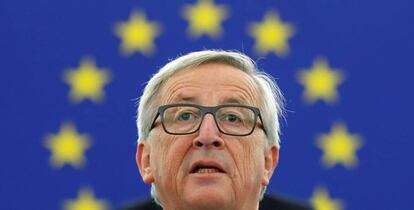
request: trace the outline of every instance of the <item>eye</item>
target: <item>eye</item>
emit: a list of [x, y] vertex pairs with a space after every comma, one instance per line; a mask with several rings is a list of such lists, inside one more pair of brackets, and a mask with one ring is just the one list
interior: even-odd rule
[[237, 122], [242, 120], [237, 116], [233, 114], [227, 114], [226, 116], [225, 114], [224, 120], [231, 122]]
[[193, 113], [185, 112], [184, 113], [180, 113], [178, 117], [178, 121], [179, 120], [185, 121], [190, 120], [194, 118], [194, 114]]

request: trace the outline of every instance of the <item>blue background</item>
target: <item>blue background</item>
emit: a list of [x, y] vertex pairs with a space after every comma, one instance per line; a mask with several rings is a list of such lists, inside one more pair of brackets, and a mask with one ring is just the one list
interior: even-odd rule
[[[215, 4], [225, 4], [230, 10], [230, 17], [223, 22], [224, 33], [220, 39], [213, 40], [206, 36], [192, 40], [186, 32], [188, 22], [179, 15], [182, 7], [195, 1], [101, 1], [1, 0], [0, 5], [0, 185], [0, 209], [62, 209], [63, 200], [76, 198], [79, 189], [85, 186], [92, 188], [97, 198], [107, 200], [113, 208], [136, 198], [143, 198], [149, 196], [149, 187], [143, 184], [135, 164], [135, 154], [137, 134], [135, 124], [135, 100], [141, 93], [145, 81], [171, 58], [196, 50], [215, 48], [240, 50], [258, 60], [259, 67], [276, 77], [287, 99], [288, 116], [282, 127], [282, 146], [280, 163], [268, 190], [309, 201], [316, 186], [325, 186], [332, 197], [343, 200], [346, 209], [411, 209], [412, 191], [414, 187], [412, 156], [414, 137], [412, 127], [414, 100], [413, 88], [414, 14], [412, 1], [404, 0], [330, 0], [230, 1], [216, 0]], [[86, 153], [87, 165], [81, 170], [67, 165], [59, 169], [51, 167], [49, 163], [50, 151], [43, 146], [45, 135], [58, 132], [61, 124], [67, 121], [73, 122], [79, 132], [92, 135], [93, 145]], [[329, 132], [332, 124], [337, 121], [345, 122], [350, 132], [361, 135], [364, 145], [357, 152], [359, 163], [356, 169], [347, 169], [340, 164], [328, 170], [321, 165], [322, 152], [314, 145], [317, 134]], [[63, 72], [69, 68], [76, 68], [85, 55], [94, 58], [98, 67], [111, 70], [112, 80], [105, 88], [106, 100], [97, 104], [87, 100], [79, 104], [71, 103], [68, 97], [70, 88], [63, 80]], [[331, 67], [341, 69], [345, 76], [344, 83], [338, 87], [340, 100], [332, 105], [320, 101], [307, 105], [302, 99], [303, 86], [297, 82], [296, 76], [301, 69], [310, 68], [315, 58], [321, 56], [327, 58]], [[114, 23], [127, 21], [134, 8], [144, 10], [148, 19], [162, 24], [162, 34], [155, 39], [156, 51], [150, 57], [137, 53], [124, 57], [119, 50], [120, 40], [114, 33]], [[295, 25], [295, 33], [289, 41], [290, 53], [285, 58], [270, 53], [262, 57], [253, 51], [254, 40], [247, 32], [248, 23], [261, 21], [267, 10], [277, 11], [283, 21]]]

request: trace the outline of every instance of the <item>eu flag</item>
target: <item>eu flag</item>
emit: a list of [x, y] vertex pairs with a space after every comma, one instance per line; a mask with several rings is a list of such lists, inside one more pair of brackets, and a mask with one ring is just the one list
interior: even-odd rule
[[171, 59], [189, 52], [205, 49], [237, 50], [247, 54], [256, 60], [260, 68], [276, 78], [287, 100], [287, 118], [282, 124], [280, 163], [271, 181], [268, 192], [292, 196], [310, 203], [317, 210], [412, 209], [411, 194], [414, 184], [413, 162], [414, 135], [411, 129], [414, 117], [414, 88], [413, 81], [414, 23], [413, 2], [406, 0], [369, 0], [255, 1], [251, 0], [233, 1], [222, 0], [130, 1], [88, 0], [57, 1], [1, 0], [0, 5], [0, 137], [1, 141], [0, 158], [0, 208], [9, 210], [32, 209], [91, 210], [113, 209], [133, 200], [149, 196], [149, 187], [142, 182], [135, 163], [137, 133], [135, 124], [136, 100], [141, 94], [145, 83], [157, 70]]

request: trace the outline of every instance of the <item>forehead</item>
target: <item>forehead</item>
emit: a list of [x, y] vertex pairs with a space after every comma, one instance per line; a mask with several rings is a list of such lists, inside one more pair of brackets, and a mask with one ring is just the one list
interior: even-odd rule
[[195, 103], [205, 105], [215, 105], [229, 103], [247, 104], [248, 105], [257, 106], [259, 98], [258, 97], [258, 88], [251, 76], [239, 69], [228, 64], [216, 63], [207, 63], [191, 68], [179, 71], [168, 79], [163, 85], [160, 94], [160, 104], [183, 103]]

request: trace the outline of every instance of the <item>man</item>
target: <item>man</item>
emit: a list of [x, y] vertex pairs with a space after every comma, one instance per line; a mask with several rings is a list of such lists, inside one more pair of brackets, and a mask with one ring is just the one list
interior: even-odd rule
[[[258, 70], [254, 62], [244, 54], [233, 52], [206, 50], [185, 55], [174, 60], [164, 66], [149, 81], [139, 102], [137, 123], [139, 132], [139, 138], [136, 156], [138, 168], [144, 182], [152, 185], [151, 194], [155, 201], [165, 210], [229, 209], [240, 210], [257, 210], [272, 175], [279, 161], [279, 119], [283, 113], [283, 97], [276, 83], [266, 74]], [[284, 208], [283, 205], [290, 209], [304, 209], [308, 207], [278, 200], [278, 205], [271, 209]], [[264, 201], [272, 203], [269, 197]]]

